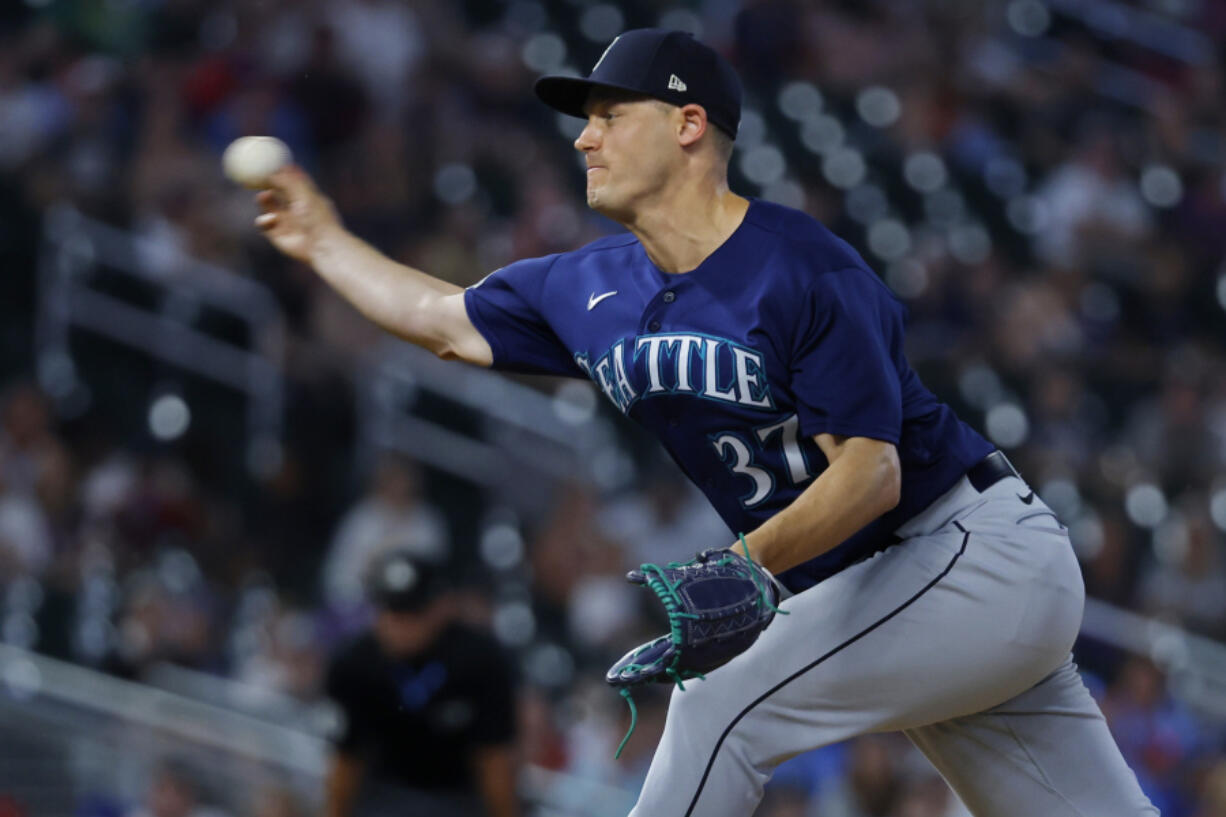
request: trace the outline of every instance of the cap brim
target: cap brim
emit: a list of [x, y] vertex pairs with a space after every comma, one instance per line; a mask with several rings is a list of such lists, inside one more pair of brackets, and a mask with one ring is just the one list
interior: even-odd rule
[[587, 115], [583, 109], [592, 88], [605, 88], [623, 91], [644, 96], [650, 96], [639, 89], [608, 83], [596, 82], [585, 78], [565, 76], [544, 76], [537, 80], [534, 86], [534, 92], [540, 100], [550, 107], [562, 113], [585, 119]]

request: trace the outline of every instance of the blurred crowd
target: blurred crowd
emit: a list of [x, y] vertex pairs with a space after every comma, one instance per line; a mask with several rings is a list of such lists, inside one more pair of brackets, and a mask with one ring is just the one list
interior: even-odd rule
[[[393, 257], [465, 286], [512, 259], [570, 249], [615, 228], [584, 208], [569, 122], [535, 102], [530, 83], [543, 71], [586, 71], [621, 28], [659, 24], [693, 30], [732, 59], [746, 81], [746, 112], [732, 168], [733, 190], [803, 207], [856, 245], [910, 308], [909, 356], [931, 389], [1000, 445], [1070, 527], [1090, 595], [1220, 641], [1226, 634], [1226, 347], [1220, 330], [1226, 296], [1226, 6], [1206, 0], [1070, 3], [1029, 0], [629, 0], [345, 0], [23, 0], [0, 9], [0, 338], [0, 574], [3, 640], [139, 680], [164, 661], [308, 700], [317, 700], [327, 653], [364, 623], [361, 576], [370, 557], [394, 545], [449, 566], [464, 594], [464, 616], [491, 628], [522, 664], [520, 753], [528, 763], [574, 774], [554, 796], [581, 807], [597, 784], [636, 790], [662, 722], [664, 698], [643, 700], [639, 727], [618, 764], [610, 756], [626, 724], [619, 700], [598, 683], [608, 662], [662, 625], [620, 577], [627, 566], [725, 542], [729, 534], [659, 455], [639, 455], [639, 478], [616, 492], [559, 484], [545, 514], [476, 526], [485, 497], [390, 453], [368, 469], [353, 469], [355, 364], [379, 336], [307, 270], [274, 254], [253, 229], [254, 203], [220, 176], [217, 158], [231, 138], [250, 133], [280, 136], [331, 197], [350, 228]], [[222, 473], [187, 440], [165, 444], [114, 421], [116, 406], [63, 406], [40, 387], [35, 328], [39, 234], [46, 209], [65, 204], [143, 238], [154, 259], [159, 247], [214, 262], [269, 287], [288, 320], [286, 433], [279, 465], [268, 474]], [[1158, 663], [1084, 643], [1078, 653], [1128, 760], [1167, 817], [1226, 817], [1226, 729], [1170, 694]], [[805, 755], [782, 767], [759, 814], [834, 817], [940, 817], [961, 813], [937, 777], [905, 742], [883, 735]], [[199, 815], [168, 795], [133, 812], [160, 817]], [[171, 768], [153, 786], [194, 792]], [[302, 813], [283, 801], [261, 814]]]

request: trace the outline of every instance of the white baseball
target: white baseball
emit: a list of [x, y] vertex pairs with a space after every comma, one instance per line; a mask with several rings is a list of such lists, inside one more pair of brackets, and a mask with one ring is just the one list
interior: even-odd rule
[[292, 157], [287, 145], [276, 137], [262, 136], [245, 136], [235, 140], [226, 149], [222, 158], [222, 165], [225, 175], [236, 183], [249, 188], [259, 189], [268, 187], [268, 178], [276, 171], [291, 161]]

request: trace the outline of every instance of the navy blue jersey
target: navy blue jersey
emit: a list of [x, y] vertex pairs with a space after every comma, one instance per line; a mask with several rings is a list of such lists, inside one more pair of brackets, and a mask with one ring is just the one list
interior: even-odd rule
[[[731, 237], [694, 270], [684, 274], [664, 274], [651, 262], [638, 240], [628, 233], [599, 240], [577, 251], [516, 262], [492, 274], [466, 292], [467, 314], [491, 346], [495, 369], [590, 377], [618, 409], [657, 435], [688, 477], [703, 491], [733, 532], [749, 532], [792, 502], [829, 463], [812, 438], [820, 433], [874, 438], [896, 444], [903, 472], [900, 503], [833, 550], [784, 573], [779, 579], [795, 593], [888, 544], [895, 529], [938, 497], [993, 447], [932, 395], [908, 364], [903, 353], [904, 308], [852, 248], [812, 218], [792, 209], [753, 199], [744, 220]], [[697, 550], [715, 543], [693, 543]]]

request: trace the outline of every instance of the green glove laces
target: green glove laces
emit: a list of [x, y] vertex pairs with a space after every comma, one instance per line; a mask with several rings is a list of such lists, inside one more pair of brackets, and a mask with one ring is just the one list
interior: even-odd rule
[[[697, 615], [681, 611], [682, 602], [677, 592], [681, 579], [674, 583], [669, 582], [665, 570], [676, 569], [695, 564], [698, 560], [694, 559], [687, 562], [669, 562], [664, 567], [651, 563], [641, 564], [640, 569], [646, 579], [646, 584], [661, 599], [669, 619], [670, 628], [669, 637], [673, 644], [678, 647], [682, 645], [681, 619], [698, 619]], [[686, 691], [682, 680], [705, 679], [705, 674], [690, 670], [677, 671], [676, 666], [681, 658], [681, 651], [676, 649], [671, 664], [664, 669], [664, 674], [670, 677], [680, 691]], [[615, 753], [615, 759], [619, 759], [624, 747], [637, 726], [637, 710], [629, 687], [621, 687], [618, 693], [626, 700], [631, 712], [631, 724]], [[749, 577], [761, 594], [763, 603], [776, 614], [789, 615], [771, 601], [767, 586], [760, 579], [757, 571], [750, 568]], [[746, 560], [753, 564], [744, 535], [740, 533], [738, 537], [743, 549]], [[736, 563], [736, 559], [728, 552], [716, 564], [722, 566]], [[630, 663], [622, 669], [634, 671], [645, 669], [646, 665]], [[648, 642], [638, 652], [646, 650], [653, 642]]]

